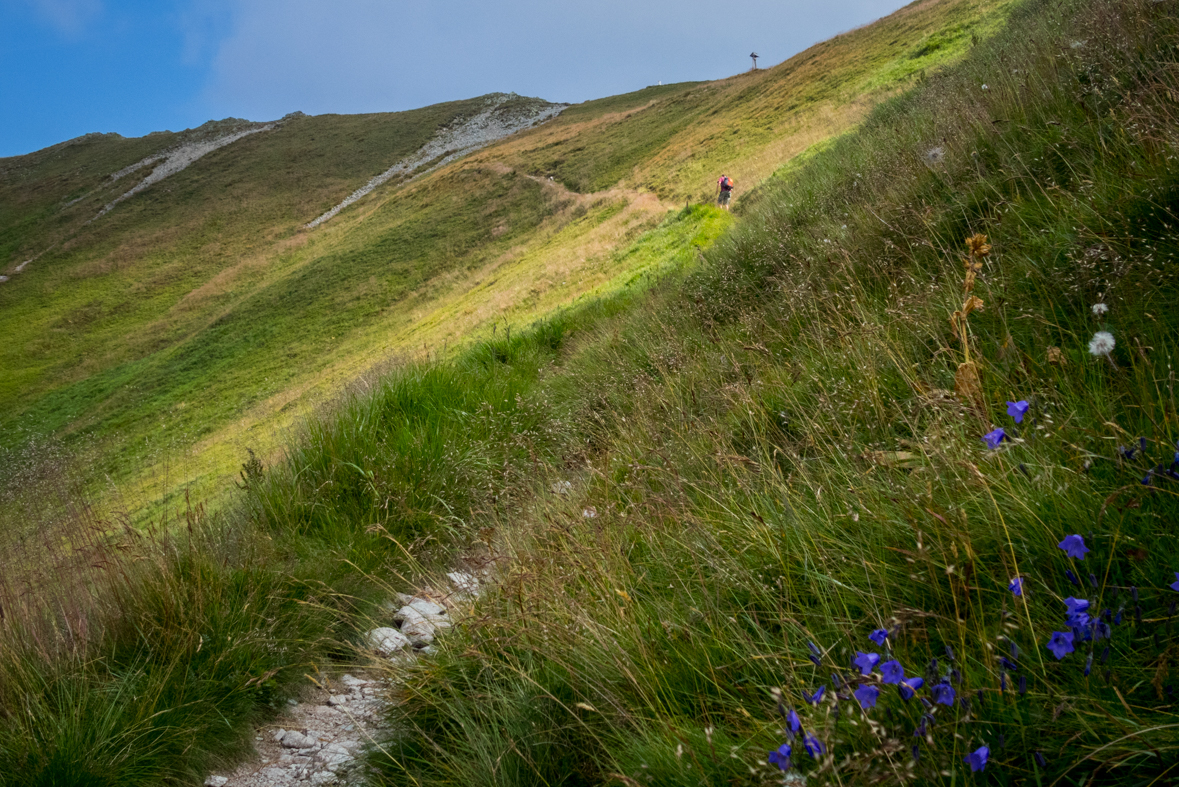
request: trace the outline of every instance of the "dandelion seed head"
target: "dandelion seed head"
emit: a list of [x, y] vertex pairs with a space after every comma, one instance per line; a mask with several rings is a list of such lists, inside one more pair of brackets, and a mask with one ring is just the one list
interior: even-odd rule
[[1090, 354], [1098, 357], [1107, 356], [1112, 352], [1116, 344], [1114, 337], [1109, 331], [1100, 331], [1095, 333], [1089, 344], [1089, 350]]

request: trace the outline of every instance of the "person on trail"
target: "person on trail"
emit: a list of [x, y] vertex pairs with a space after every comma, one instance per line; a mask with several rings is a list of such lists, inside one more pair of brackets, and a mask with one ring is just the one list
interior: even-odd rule
[[717, 197], [717, 205], [725, 210], [729, 210], [730, 203], [733, 186], [733, 180], [723, 173], [717, 181], [718, 190]]

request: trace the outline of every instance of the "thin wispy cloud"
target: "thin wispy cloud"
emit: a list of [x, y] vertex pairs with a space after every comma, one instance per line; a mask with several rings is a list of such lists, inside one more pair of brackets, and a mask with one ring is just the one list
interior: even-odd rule
[[67, 38], [76, 38], [85, 32], [89, 26], [100, 18], [104, 10], [102, 0], [18, 0], [18, 3], [32, 9], [40, 20], [52, 28], [60, 35]]
[[219, 45], [205, 93], [206, 104], [224, 106], [229, 114], [266, 120], [296, 109], [311, 113], [385, 111], [507, 90], [554, 100], [577, 101], [637, 89], [654, 83], [725, 77], [749, 67], [748, 52], [759, 51], [763, 65], [777, 63], [810, 44], [893, 11], [897, 0], [836, 0], [817, 12], [810, 0], [751, 0], [725, 8], [719, 25], [715, 0], [601, 0], [591, 6], [536, 0], [490, 3], [480, 0], [453, 0], [445, 6], [401, 0], [235, 0], [230, 31]]
[[182, 37], [181, 59], [185, 64], [192, 65], [204, 63], [213, 57], [221, 43], [231, 32], [234, 19], [234, 12], [239, 4], [233, 0], [188, 0], [178, 12], [176, 22]]

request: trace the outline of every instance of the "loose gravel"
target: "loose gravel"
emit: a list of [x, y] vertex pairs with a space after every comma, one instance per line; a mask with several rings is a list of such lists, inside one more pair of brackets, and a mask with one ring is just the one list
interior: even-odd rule
[[[390, 670], [356, 670], [338, 677], [321, 679], [300, 701], [293, 700], [275, 723], [256, 729], [255, 742], [257, 757], [227, 774], [212, 774], [205, 780], [206, 787], [295, 787], [363, 784], [365, 755], [387, 737], [386, 712], [394, 685], [388, 677]], [[475, 600], [489, 574], [485, 571], [474, 573], [454, 571], [447, 575], [447, 586], [444, 592], [425, 592], [412, 596], [400, 594], [385, 606], [395, 625], [372, 629], [363, 638], [373, 665], [385, 661], [406, 662], [431, 656], [434, 640], [453, 625], [450, 613]]]
[[208, 154], [250, 135], [274, 129], [277, 123], [253, 124], [246, 128], [230, 133], [211, 138], [189, 141], [163, 153], [149, 157], [113, 174], [110, 180], [115, 181], [139, 169], [152, 164], [158, 164], [149, 175], [136, 185], [106, 205], [91, 221], [101, 218], [120, 203], [160, 181], [185, 169], [194, 162]]
[[434, 162], [429, 168], [415, 176], [419, 177], [460, 157], [553, 117], [565, 109], [567, 104], [532, 104], [525, 108], [505, 109], [504, 105], [517, 96], [510, 94], [498, 94], [489, 98], [486, 108], [475, 116], [452, 127], [441, 130], [425, 145], [411, 156], [400, 161], [352, 193], [339, 204], [306, 225], [308, 229], [314, 228], [336, 216], [339, 212], [395, 177], [412, 173], [424, 165]]

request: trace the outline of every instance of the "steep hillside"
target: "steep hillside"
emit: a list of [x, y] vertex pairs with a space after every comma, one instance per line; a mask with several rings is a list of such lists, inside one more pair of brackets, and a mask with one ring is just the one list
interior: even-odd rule
[[[0, 250], [8, 259], [0, 289], [0, 367], [0, 450], [19, 451], [33, 435], [50, 435], [92, 449], [96, 471], [143, 485], [126, 487], [134, 498], [159, 492], [154, 470], [167, 460], [175, 479], [203, 479], [204, 489], [237, 466], [246, 446], [270, 453], [275, 432], [371, 369], [419, 353], [442, 351], [498, 324], [522, 324], [590, 293], [611, 291], [670, 261], [643, 238], [686, 202], [708, 199], [720, 168], [733, 175], [745, 193], [794, 156], [852, 127], [872, 104], [962, 53], [1001, 23], [1005, 1], [915, 3], [885, 19], [815, 47], [776, 67], [712, 83], [663, 86], [560, 110], [540, 100], [494, 96], [391, 115], [290, 117], [266, 125], [227, 120], [180, 134], [159, 134], [136, 140], [95, 135], [0, 163]], [[728, 215], [696, 215], [658, 230], [704, 248], [724, 228]], [[473, 154], [463, 140], [476, 139], [498, 113], [540, 123]], [[188, 167], [155, 181], [177, 161]], [[184, 151], [204, 145], [200, 159]]]
[[[450, 354], [393, 365], [306, 421], [279, 459], [245, 464], [228, 504], [213, 512], [194, 501], [153, 533], [118, 526], [82, 499], [56, 527], [5, 544], [0, 605], [0, 784], [105, 787], [196, 783], [243, 760], [303, 686], [322, 686], [359, 667], [384, 675], [391, 687], [386, 732], [367, 753], [372, 784], [428, 787], [886, 785], [1152, 785], [1172, 782], [1179, 759], [1175, 665], [1179, 603], [1179, 412], [1173, 359], [1179, 336], [1179, 17], [1172, 3], [1143, 0], [1026, 0], [999, 33], [873, 109], [856, 129], [793, 159], [760, 187], [759, 208], [707, 246], [727, 216], [704, 204], [677, 208], [620, 243], [613, 225], [642, 204], [626, 182], [583, 195], [519, 163], [544, 143], [511, 137], [516, 164], [471, 156], [402, 189], [371, 193], [327, 223], [304, 247], [326, 238], [353, 256], [381, 240], [404, 199], [459, 206], [457, 190], [505, 184], [485, 212], [530, 204], [511, 188], [559, 203], [530, 238], [493, 258], [478, 298], [466, 300], [480, 268], [453, 274], [402, 329], [442, 337], [495, 299], [596, 247], [617, 271], [658, 268], [654, 286], [616, 286], [530, 324], [476, 338]], [[377, 654], [366, 634], [398, 623], [388, 605], [396, 592], [423, 592], [450, 603], [455, 565], [486, 568], [481, 595], [463, 600], [428, 651]], [[277, 757], [263, 776], [298, 784], [299, 764]], [[351, 307], [344, 277], [324, 291], [334, 309]], [[541, 138], [575, 114], [529, 132]], [[447, 193], [422, 187], [458, 177]], [[665, 100], [706, 86], [674, 86]]]

